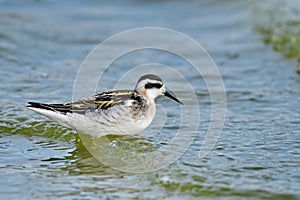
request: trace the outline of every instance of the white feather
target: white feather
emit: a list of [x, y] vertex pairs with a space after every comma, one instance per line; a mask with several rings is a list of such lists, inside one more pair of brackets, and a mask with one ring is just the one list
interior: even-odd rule
[[73, 128], [73, 129], [76, 127], [72, 126], [69, 122], [68, 124], [68, 120], [67, 116], [58, 112], [53, 111], [44, 109], [37, 108], [31, 107], [26, 107], [31, 110], [47, 117], [59, 123], [64, 126], [65, 126], [69, 128]]

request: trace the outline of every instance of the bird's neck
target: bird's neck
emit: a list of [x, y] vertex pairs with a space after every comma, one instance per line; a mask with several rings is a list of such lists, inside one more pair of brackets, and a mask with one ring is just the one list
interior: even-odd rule
[[146, 99], [147, 103], [147, 105], [151, 107], [154, 106], [155, 108], [155, 103], [154, 98], [149, 95], [145, 90], [137, 90], [139, 89], [135, 90]]

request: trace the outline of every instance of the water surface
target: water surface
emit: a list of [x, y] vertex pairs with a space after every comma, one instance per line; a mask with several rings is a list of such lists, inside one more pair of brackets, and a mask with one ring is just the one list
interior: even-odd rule
[[[296, 61], [287, 59], [264, 44], [254, 27], [253, 2], [232, 0], [224, 1], [191, 1], [187, 2], [175, 1], [121, 1], [113, 4], [105, 1], [24, 1], [20, 2], [2, 0], [0, 8], [0, 93], [1, 98], [0, 113], [0, 190], [2, 199], [109, 199], [113, 198], [132, 199], [176, 199], [180, 198], [191, 199], [252, 199], [300, 199], [300, 133], [299, 129], [300, 121], [300, 77], [295, 71]], [[24, 106], [28, 100], [47, 102], [66, 102], [71, 100], [73, 83], [81, 62], [93, 47], [111, 35], [127, 29], [147, 26], [159, 26], [174, 29], [187, 34], [201, 43], [208, 51], [219, 67], [226, 87], [227, 103], [227, 118], [221, 137], [212, 152], [205, 158], [199, 160], [198, 155], [204, 135], [209, 123], [210, 97], [203, 81], [191, 73], [186, 72], [189, 80], [197, 92], [201, 113], [199, 130], [192, 144], [182, 157], [168, 167], [148, 174], [129, 174], [112, 169], [100, 163], [88, 153], [76, 133], [25, 109]], [[185, 63], [167, 54], [163, 56], [156, 52], [148, 52], [139, 54], [136, 59], [131, 59], [133, 55], [117, 60], [106, 74], [106, 82], [99, 90], [112, 88], [117, 77], [121, 77], [131, 65], [152, 62], [154, 58], [164, 64], [168, 64], [183, 72], [188, 69]], [[159, 103], [174, 111], [176, 105], [159, 98]], [[165, 135], [162, 139], [168, 139], [168, 135], [172, 135], [175, 127], [169, 126], [164, 129]], [[168, 120], [176, 122], [178, 115], [169, 115]], [[179, 91], [179, 95], [185, 95], [184, 91]], [[192, 123], [200, 119], [190, 119]], [[169, 84], [177, 85], [175, 80]], [[156, 123], [160, 116], [158, 112]]]

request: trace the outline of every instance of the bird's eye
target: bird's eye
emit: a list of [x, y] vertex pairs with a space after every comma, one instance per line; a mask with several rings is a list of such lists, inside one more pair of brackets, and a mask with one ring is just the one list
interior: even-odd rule
[[149, 89], [154, 88], [160, 89], [162, 86], [162, 84], [160, 83], [148, 83], [145, 85], [145, 89]]

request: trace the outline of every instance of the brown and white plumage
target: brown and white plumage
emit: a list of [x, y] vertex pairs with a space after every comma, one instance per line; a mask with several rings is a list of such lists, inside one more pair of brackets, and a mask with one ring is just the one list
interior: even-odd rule
[[76, 129], [77, 131], [96, 137], [98, 137], [109, 134], [126, 135], [136, 134], [146, 128], [151, 122], [154, 117], [156, 111], [155, 106], [155, 98], [160, 95], [164, 95], [182, 104], [182, 102], [165, 90], [165, 88], [161, 78], [153, 74], [146, 74], [139, 79], [134, 90], [121, 90], [105, 92], [98, 94], [86, 99], [64, 104], [48, 104], [32, 102], [28, 102], [27, 108], [46, 116], [55, 121], [67, 127]]

